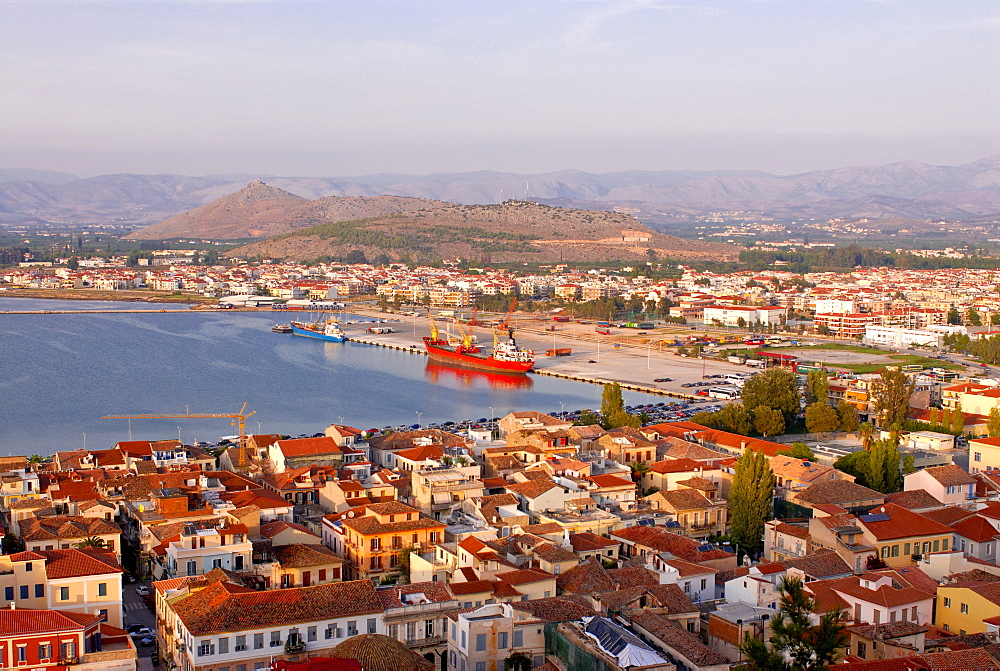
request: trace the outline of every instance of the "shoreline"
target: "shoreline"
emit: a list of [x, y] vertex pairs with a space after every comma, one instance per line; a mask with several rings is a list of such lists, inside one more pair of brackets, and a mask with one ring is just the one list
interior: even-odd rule
[[132, 290], [117, 291], [86, 289], [39, 289], [11, 288], [0, 288], [0, 297], [59, 300], [129, 302], [170, 303], [196, 305], [204, 304], [213, 299], [199, 300], [194, 297], [186, 295], [181, 296], [165, 293], [150, 293]]

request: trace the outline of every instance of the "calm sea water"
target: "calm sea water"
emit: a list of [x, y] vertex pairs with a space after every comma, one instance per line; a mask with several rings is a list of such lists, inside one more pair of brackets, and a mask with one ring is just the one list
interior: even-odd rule
[[[352, 343], [328, 343], [269, 331], [278, 317], [268, 313], [152, 314], [88, 314], [0, 315], [0, 455], [44, 453], [84, 447], [101, 450], [129, 437], [129, 421], [99, 419], [104, 415], [238, 412], [244, 400], [256, 414], [247, 421], [247, 432], [296, 434], [320, 432], [333, 421], [364, 428], [417, 424], [424, 424], [488, 417], [491, 407], [498, 417], [512, 410], [558, 411], [562, 401], [567, 409], [599, 407], [601, 387], [534, 375], [521, 380], [472, 372], [429, 362], [426, 356]], [[228, 419], [133, 420], [130, 427], [134, 439], [214, 440], [237, 432]], [[160, 309], [164, 305], [0, 298], [0, 310]], [[626, 403], [653, 402], [663, 399], [627, 392]]]

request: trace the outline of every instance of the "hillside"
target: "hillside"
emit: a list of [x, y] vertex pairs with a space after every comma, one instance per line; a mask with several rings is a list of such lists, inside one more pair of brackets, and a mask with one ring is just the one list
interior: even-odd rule
[[238, 248], [230, 253], [235, 256], [257, 256], [293, 261], [308, 261], [322, 256], [343, 257], [355, 249], [369, 258], [382, 254], [394, 259], [427, 260], [438, 258], [471, 258], [485, 262], [530, 262], [646, 260], [652, 252], [656, 257], [734, 259], [740, 248], [729, 245], [688, 240], [655, 233], [628, 215], [602, 211], [568, 209], [521, 201], [508, 201], [498, 205], [455, 205], [358, 220], [323, 224]]
[[358, 197], [324, 197], [313, 201], [266, 184], [259, 180], [254, 180], [237, 192], [221, 197], [207, 204], [132, 233], [127, 237], [131, 239], [166, 239], [186, 237], [220, 240], [271, 237], [322, 223], [358, 219], [421, 208], [430, 209], [448, 204], [433, 201], [392, 196]]
[[[746, 210], [784, 218], [887, 217], [917, 220], [936, 218], [961, 219], [1000, 217], [1000, 157], [992, 157], [959, 166], [937, 166], [908, 160], [879, 166], [856, 166], [781, 176], [755, 171], [629, 171], [599, 174], [568, 170], [538, 174], [505, 173], [488, 171], [423, 175], [379, 174], [350, 177], [266, 177], [267, 184], [307, 198], [391, 196], [473, 204], [494, 203], [511, 197], [563, 206], [582, 206], [593, 209], [634, 208], [638, 219], [651, 222], [702, 215], [718, 210]], [[11, 169], [0, 172], [0, 221], [73, 222], [130, 222], [147, 225], [199, 207], [242, 187], [251, 177], [232, 175], [189, 177], [174, 175], [111, 175], [75, 180], [69, 175]]]

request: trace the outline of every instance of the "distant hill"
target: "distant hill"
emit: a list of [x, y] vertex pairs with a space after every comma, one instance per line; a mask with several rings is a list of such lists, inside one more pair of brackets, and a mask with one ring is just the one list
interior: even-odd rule
[[[784, 218], [882, 217], [914, 219], [943, 218], [964, 219], [1000, 216], [1000, 155], [959, 166], [936, 166], [907, 160], [880, 166], [858, 166], [781, 176], [755, 171], [632, 171], [598, 174], [569, 170], [540, 174], [501, 173], [488, 171], [423, 175], [379, 174], [350, 177], [305, 178], [266, 176], [268, 185], [313, 200], [324, 197], [400, 196], [468, 204], [495, 203], [513, 198], [558, 205], [603, 209], [630, 207], [642, 221], [654, 222], [724, 210], [750, 210]], [[117, 221], [150, 224], [198, 208], [241, 187], [249, 178], [240, 174], [192, 177], [173, 175], [112, 175], [62, 182], [72, 176], [36, 175], [16, 169], [0, 173], [0, 221], [102, 222]]]
[[521, 201], [508, 201], [497, 205], [450, 205], [364, 219], [323, 224], [238, 248], [230, 253], [235, 256], [257, 256], [293, 261], [313, 260], [322, 256], [343, 257], [356, 249], [370, 259], [383, 254], [393, 259], [428, 260], [439, 258], [471, 258], [488, 263], [527, 261], [531, 262], [643, 260], [654, 257], [735, 259], [740, 248], [730, 245], [689, 240], [655, 233], [628, 215], [611, 212], [569, 209]]
[[438, 201], [390, 196], [358, 197], [324, 197], [313, 201], [266, 184], [259, 180], [254, 180], [243, 189], [215, 200], [203, 206], [134, 232], [126, 237], [134, 239], [166, 239], [188, 237], [221, 240], [270, 237], [323, 223], [359, 219], [418, 209], [428, 210], [449, 205]]

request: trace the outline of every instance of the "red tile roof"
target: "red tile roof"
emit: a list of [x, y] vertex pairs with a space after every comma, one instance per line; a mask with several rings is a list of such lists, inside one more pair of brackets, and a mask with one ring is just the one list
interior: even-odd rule
[[864, 521], [863, 516], [858, 518], [857, 523], [869, 531], [877, 540], [882, 541], [942, 534], [951, 534], [953, 529], [923, 515], [911, 511], [896, 504], [887, 503], [871, 510], [870, 514], [883, 514], [888, 516], [889, 520], [879, 521]]
[[114, 552], [99, 549], [89, 548], [87, 549], [63, 549], [40, 552], [46, 559], [46, 575], [49, 579], [58, 578], [66, 578], [93, 575], [116, 574], [122, 573], [123, 569], [116, 559]]
[[67, 611], [40, 610], [24, 609], [20, 608], [14, 609], [0, 609], [0, 636], [15, 636], [80, 630], [100, 622], [101, 616]]

